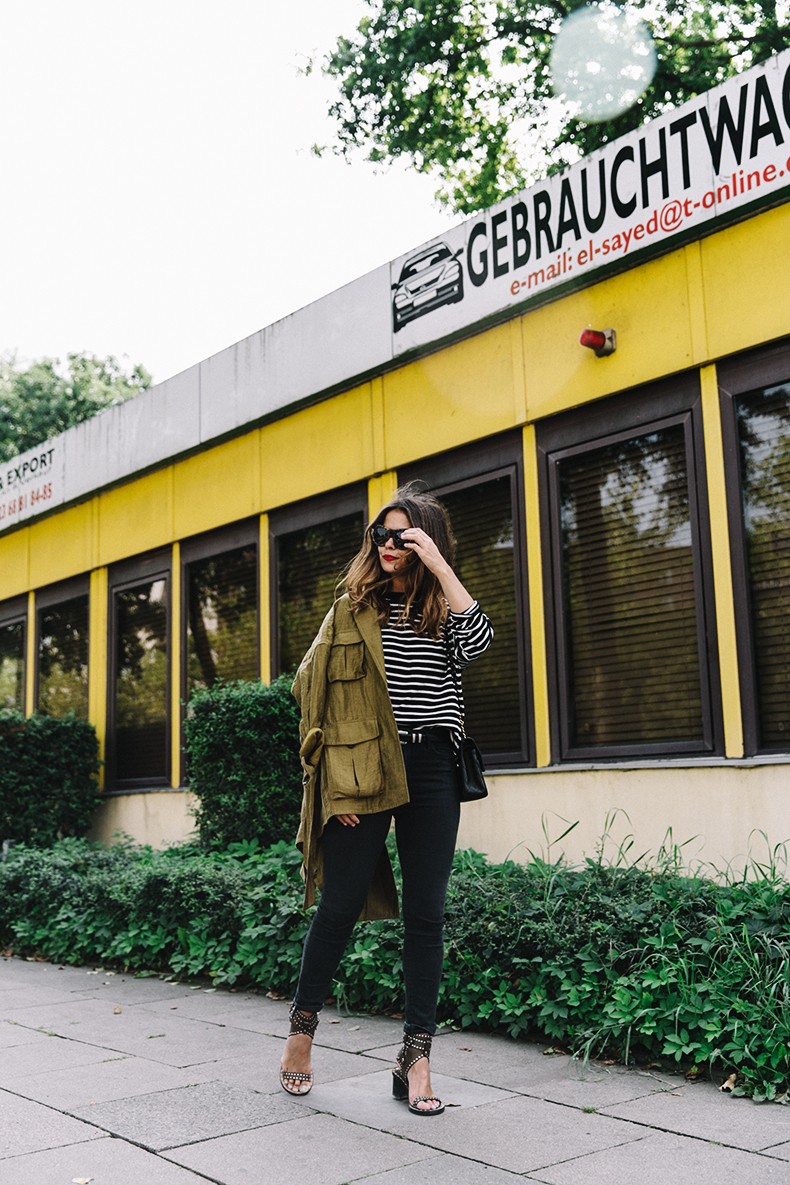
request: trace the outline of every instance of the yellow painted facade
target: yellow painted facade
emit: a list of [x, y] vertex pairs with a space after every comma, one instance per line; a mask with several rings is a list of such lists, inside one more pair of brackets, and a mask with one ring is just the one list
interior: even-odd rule
[[[747, 849], [750, 831], [768, 827], [774, 840], [784, 839], [780, 799], [788, 765], [778, 762], [757, 768], [739, 763], [744, 747], [723, 443], [717, 380], [717, 361], [788, 335], [790, 206], [781, 205], [417, 358], [315, 403], [100, 492], [87, 500], [0, 535], [0, 600], [29, 595], [28, 671], [35, 667], [35, 591], [80, 574], [90, 575], [89, 715], [104, 746], [106, 733], [109, 566], [160, 548], [171, 548], [171, 712], [177, 722], [180, 709], [180, 549], [186, 539], [250, 518], [258, 521], [262, 679], [272, 675], [269, 599], [271, 566], [269, 520], [272, 511], [320, 494], [364, 482], [370, 515], [393, 493], [403, 466], [514, 429], [522, 434], [534, 769], [495, 773], [490, 800], [465, 810], [461, 841], [502, 857], [509, 851], [541, 848], [541, 818], [585, 819], [566, 846], [571, 855], [589, 851], [609, 811], [628, 811], [638, 847], [655, 847], [670, 826], [679, 842], [704, 829], [701, 859], [726, 860]], [[547, 657], [548, 606], [544, 604], [545, 549], [541, 534], [536, 428], [547, 418], [688, 370], [698, 372], [701, 389], [725, 756], [715, 769], [689, 767], [553, 769]], [[171, 732], [172, 792], [116, 794], [103, 805], [95, 833], [106, 839], [119, 830], [156, 845], [184, 837], [191, 828], [187, 793], [180, 791], [179, 729]], [[584, 327], [616, 328], [617, 351], [601, 360], [577, 344]], [[26, 711], [33, 710], [33, 679], [27, 678]]]

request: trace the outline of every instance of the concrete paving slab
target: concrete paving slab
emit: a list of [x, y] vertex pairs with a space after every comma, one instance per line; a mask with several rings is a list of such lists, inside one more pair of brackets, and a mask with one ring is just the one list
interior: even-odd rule
[[229, 1025], [268, 1035], [284, 1037], [288, 1031], [287, 1009], [282, 1002], [269, 1000], [265, 997], [246, 994], [233, 995], [227, 992], [201, 990], [186, 996], [180, 996], [174, 1001], [163, 1000], [145, 1005], [148, 1010], [166, 1015], [169, 1011], [188, 1019], [202, 1020], [221, 1025]]
[[705, 1141], [675, 1135], [653, 1134], [640, 1141], [611, 1148], [530, 1173], [525, 1179], [551, 1185], [590, 1185], [595, 1182], [604, 1182], [608, 1185], [660, 1185], [685, 1185], [696, 1182], [702, 1185], [778, 1185], [787, 1182], [787, 1166], [776, 1160], [732, 1149], [725, 1149]]
[[[379, 1071], [375, 1074], [349, 1078], [326, 1084], [322, 1081], [318, 1082], [308, 1096], [295, 1096], [293, 1102], [297, 1105], [306, 1104], [318, 1110], [379, 1130], [423, 1142], [426, 1138], [431, 1141], [425, 1129], [429, 1121], [432, 1128], [444, 1120], [444, 1115], [432, 1119], [411, 1114], [405, 1103], [392, 1097], [392, 1076], [389, 1070]], [[484, 1107], [512, 1096], [489, 1086], [432, 1074], [433, 1090], [443, 1101], [448, 1109]]]
[[409, 1116], [416, 1126], [410, 1139], [429, 1142], [431, 1147], [524, 1175], [544, 1165], [557, 1163], [645, 1138], [644, 1130], [636, 1125], [550, 1103], [522, 1097], [511, 1097], [486, 1106], [454, 1109], [431, 1121]]
[[11, 1011], [10, 1018], [31, 1027], [43, 1029], [74, 1040], [103, 1046], [108, 1049], [171, 1065], [184, 1067], [243, 1052], [248, 1053], [265, 1040], [256, 1034], [210, 1024], [147, 1011], [142, 1005], [116, 1006], [110, 996]]
[[206, 1178], [161, 1159], [153, 1154], [113, 1138], [104, 1137], [50, 1151], [43, 1151], [0, 1161], [0, 1185], [64, 1185], [77, 1179], [88, 1179], [95, 1185], [206, 1185]]
[[675, 1090], [621, 1105], [603, 1107], [606, 1114], [668, 1132], [697, 1137], [732, 1147], [757, 1151], [781, 1143], [790, 1131], [790, 1117], [786, 1108], [773, 1104], [756, 1104], [750, 1100], [730, 1097], [709, 1083], [679, 1084]]
[[[451, 1076], [486, 1083], [513, 1092], [582, 1108], [628, 1101], [661, 1090], [673, 1089], [684, 1080], [655, 1072], [584, 1062], [569, 1055], [544, 1054], [546, 1046], [514, 1041], [498, 1035], [450, 1031], [435, 1037], [432, 1054], [432, 1065]], [[370, 1056], [394, 1060], [399, 1046], [368, 1051]]]
[[117, 1054], [102, 1047], [64, 1039], [57, 1036], [47, 1036], [41, 1041], [5, 1049], [0, 1060], [0, 1086], [9, 1086], [21, 1079], [34, 1075], [96, 1064], [114, 1058]]
[[625, 1071], [617, 1067], [587, 1067], [571, 1065], [564, 1069], [559, 1067], [556, 1076], [548, 1076], [537, 1082], [530, 1079], [518, 1089], [510, 1075], [503, 1075], [502, 1084], [519, 1090], [526, 1095], [582, 1109], [593, 1108], [611, 1113], [610, 1108], [636, 1099], [649, 1098], [656, 1094], [670, 1092], [677, 1088], [678, 1082], [664, 1075], [635, 1069]]
[[14, 1023], [6, 1021], [0, 1021], [0, 1051], [22, 1045], [30, 1045], [48, 1039], [47, 1035]]
[[524, 1177], [475, 1161], [448, 1154], [440, 1153], [413, 1165], [364, 1178], [364, 1185], [524, 1185]]
[[[263, 1093], [280, 1093], [278, 1073], [284, 1042], [281, 1038], [261, 1037], [266, 1042], [262, 1052], [256, 1047], [256, 1053], [217, 1060], [192, 1067], [187, 1071], [195, 1081], [219, 1080], [235, 1082]], [[314, 1067], [318, 1080], [324, 1084], [349, 1077], [382, 1072], [382, 1061], [363, 1054], [353, 1054], [343, 1051], [324, 1048], [315, 1052]]]
[[777, 1145], [771, 1146], [765, 1150], [765, 1155], [790, 1162], [790, 1142]]
[[35, 966], [35, 984], [41, 986], [57, 981], [60, 985], [79, 987], [83, 985], [90, 967], [76, 967], [32, 959], [0, 956], [0, 992], [14, 983], [26, 984], [31, 982], [31, 966]]
[[32, 1101], [20, 1098], [4, 1090], [0, 1090], [0, 1160], [50, 1148], [54, 1148], [101, 1137], [104, 1133], [93, 1126]]
[[371, 1174], [416, 1163], [434, 1155], [431, 1149], [327, 1115], [314, 1114], [306, 1117], [301, 1110], [298, 1117], [290, 1122], [277, 1124], [166, 1152], [164, 1157], [198, 1172], [223, 1185], [280, 1185], [284, 1182], [293, 1182], [299, 1185], [343, 1185], [350, 1181], [360, 1181]]
[[[399, 1049], [403, 1036], [403, 1022], [386, 1017], [360, 1016], [347, 1016], [339, 1014], [335, 1008], [325, 1008], [322, 1012], [316, 1039], [316, 1045], [345, 1050], [351, 1052], [361, 1052], [394, 1045]], [[287, 1009], [283, 1014], [281, 1033], [284, 1037], [288, 1033]]]
[[110, 996], [115, 1004], [144, 1004], [150, 1008], [160, 1003], [165, 1008], [188, 998], [193, 994], [188, 985], [161, 977], [136, 977], [132, 975], [109, 972], [104, 972], [90, 978], [87, 989], [93, 997], [99, 999]]
[[293, 1112], [285, 1095], [262, 1095], [248, 1089], [221, 1082], [212, 1082], [103, 1103], [81, 1109], [76, 1107], [74, 1113], [109, 1132], [153, 1151], [189, 1144], [292, 1119]]
[[12, 1086], [16, 1094], [65, 1111], [71, 1111], [98, 1103], [192, 1085], [205, 1080], [202, 1069], [196, 1074], [188, 1069], [180, 1069], [121, 1054], [99, 1062], [17, 1079]]
[[51, 980], [49, 984], [40, 985], [36, 984], [24, 985], [20, 981], [0, 993], [0, 1015], [9, 1019], [14, 1018], [23, 1010], [50, 1005], [56, 1005], [90, 997], [90, 990], [70, 986], [66, 983], [61, 987], [57, 980]]

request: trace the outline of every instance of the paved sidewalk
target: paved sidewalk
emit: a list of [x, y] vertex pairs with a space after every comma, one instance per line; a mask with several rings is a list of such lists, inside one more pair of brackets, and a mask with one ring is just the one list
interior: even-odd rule
[[633, 1185], [766, 1185], [790, 1180], [790, 1110], [724, 1096], [713, 1086], [651, 1072], [593, 1065], [585, 1070], [565, 1055], [544, 1055], [542, 1047], [492, 1036], [447, 1032], [434, 1042], [434, 1087], [448, 1105], [445, 1115], [429, 1119], [415, 1117], [391, 1098], [389, 1069], [399, 1043], [400, 1023], [385, 1018], [343, 1017], [326, 1008], [318, 1031], [314, 1061], [317, 1084], [306, 1099], [289, 1098], [278, 1087], [276, 1072], [286, 1028], [286, 1005], [254, 994], [234, 993], [91, 969], [0, 958], [0, 1185], [202, 1185], [346, 1185], [507, 1185], [525, 1181], [559, 1185]]

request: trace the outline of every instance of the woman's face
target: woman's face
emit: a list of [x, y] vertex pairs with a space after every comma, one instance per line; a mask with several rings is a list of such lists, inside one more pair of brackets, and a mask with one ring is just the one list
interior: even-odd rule
[[[377, 548], [378, 552], [380, 565], [384, 574], [391, 577], [393, 591], [405, 591], [405, 580], [403, 574], [407, 566], [413, 562], [413, 553], [406, 549], [397, 549], [390, 538]], [[383, 525], [390, 530], [406, 529], [412, 525], [404, 512], [399, 510], [389, 510], [383, 521]]]

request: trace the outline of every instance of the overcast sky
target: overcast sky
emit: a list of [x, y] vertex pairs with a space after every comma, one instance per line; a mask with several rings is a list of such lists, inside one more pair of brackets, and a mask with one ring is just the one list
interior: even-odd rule
[[434, 183], [402, 168], [379, 173], [361, 160], [351, 164], [310, 155], [310, 144], [332, 138], [326, 111], [334, 91], [319, 75], [299, 76], [299, 65], [354, 28], [365, 8], [363, 0], [302, 0], [289, 6], [272, 0], [133, 0], [7, 0], [0, 23], [5, 51], [0, 79], [0, 113], [4, 169], [0, 269], [0, 350], [25, 360], [82, 350], [144, 363], [159, 382], [461, 221], [433, 203]]

